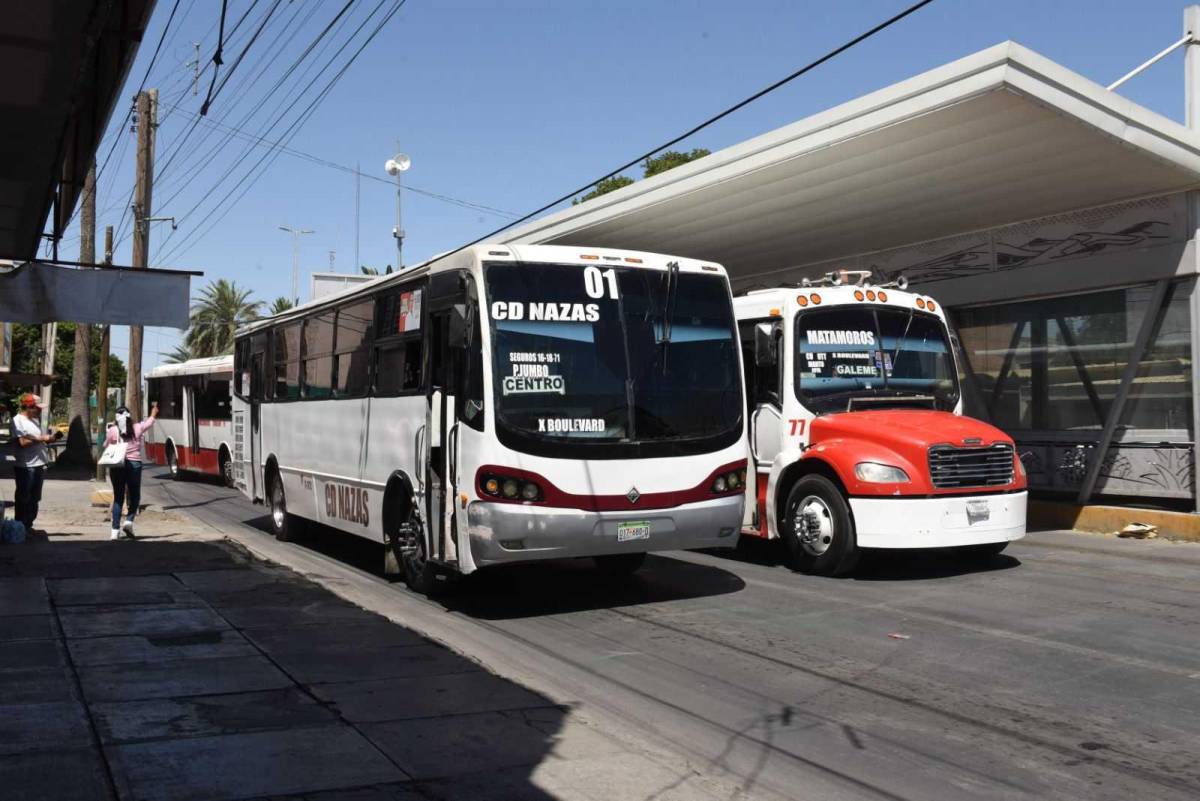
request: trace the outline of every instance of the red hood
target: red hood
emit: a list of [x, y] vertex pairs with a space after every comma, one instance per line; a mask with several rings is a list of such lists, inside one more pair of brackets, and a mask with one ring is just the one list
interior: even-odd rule
[[[835, 437], [847, 437], [869, 439], [891, 447], [906, 450], [913, 448], [923, 451], [930, 445], [947, 443], [957, 446], [970, 445], [988, 445], [998, 442], [1011, 443], [1012, 439], [998, 428], [979, 420], [946, 412], [915, 409], [891, 409], [849, 412], [817, 417], [811, 423], [810, 444], [815, 445], [823, 440]], [[969, 439], [979, 439], [983, 442], [963, 443]]]
[[[908, 495], [951, 494], [979, 491], [975, 489], [934, 489], [929, 476], [927, 452], [931, 445], [947, 444], [959, 447], [987, 446], [998, 443], [1012, 443], [1012, 438], [995, 427], [979, 420], [944, 412], [915, 409], [892, 409], [839, 413], [815, 418], [811, 423], [809, 445], [801, 458], [817, 458], [832, 466], [851, 495]], [[862, 461], [875, 462], [899, 467], [910, 477], [909, 482], [894, 484], [861, 482], [855, 475], [855, 465]], [[1015, 490], [1025, 487], [1025, 479], [1014, 467], [1013, 482], [1002, 487], [992, 486], [991, 491]]]

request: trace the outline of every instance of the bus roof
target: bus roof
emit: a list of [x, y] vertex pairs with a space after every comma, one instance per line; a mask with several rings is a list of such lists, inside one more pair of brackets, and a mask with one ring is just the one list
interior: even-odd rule
[[[677, 261], [683, 270], [715, 272], [726, 275], [725, 268], [717, 263], [644, 251], [565, 245], [543, 245], [484, 243], [436, 255], [430, 259], [397, 272], [307, 302], [280, 314], [259, 319], [239, 327], [238, 336], [278, 323], [301, 317], [320, 309], [335, 306], [358, 297], [367, 297], [394, 284], [403, 283], [425, 274], [463, 268], [477, 260], [510, 260], [528, 262], [555, 262], [572, 263], [578, 261], [580, 268], [595, 265], [612, 264], [614, 259], [640, 259], [642, 266], [654, 269], [665, 269], [667, 261]], [[599, 262], [581, 261], [584, 257], [594, 255], [607, 260]]]
[[194, 359], [183, 362], [160, 365], [147, 373], [146, 379], [184, 375], [192, 375], [225, 372], [233, 372], [233, 355], [222, 356]]

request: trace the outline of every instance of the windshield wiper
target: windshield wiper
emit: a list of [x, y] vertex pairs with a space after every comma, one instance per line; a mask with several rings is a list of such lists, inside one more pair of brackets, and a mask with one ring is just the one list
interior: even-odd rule
[[678, 261], [670, 261], [667, 266], [666, 282], [667, 282], [661, 333], [659, 344], [661, 348], [661, 362], [662, 372], [665, 376], [667, 370], [667, 352], [671, 342], [672, 324], [678, 288], [678, 275], [680, 267]]

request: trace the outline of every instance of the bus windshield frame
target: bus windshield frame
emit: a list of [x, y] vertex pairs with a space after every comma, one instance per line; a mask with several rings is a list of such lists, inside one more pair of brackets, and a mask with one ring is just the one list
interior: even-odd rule
[[579, 265], [518, 262], [484, 263], [485, 302], [492, 352], [491, 389], [497, 437], [503, 445], [529, 454], [565, 458], [641, 458], [708, 453], [734, 444], [744, 431], [740, 357], [731, 295], [725, 275], [611, 264]]
[[847, 411], [855, 399], [870, 399], [878, 406], [902, 406], [932, 402], [935, 409], [953, 412], [960, 396], [957, 368], [946, 324], [935, 315], [902, 307], [855, 304], [804, 310], [796, 314], [794, 324], [794, 390], [802, 405], [818, 414]]

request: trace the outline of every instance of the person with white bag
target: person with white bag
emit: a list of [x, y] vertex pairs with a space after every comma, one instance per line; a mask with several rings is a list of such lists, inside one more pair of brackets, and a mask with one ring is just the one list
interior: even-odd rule
[[[158, 414], [158, 403], [153, 403], [151, 407], [149, 416], [140, 422], [134, 422], [128, 408], [122, 405], [116, 410], [115, 419], [107, 428], [104, 452], [99, 463], [108, 466], [113, 491], [111, 540], [118, 540], [123, 534], [130, 539], [134, 538], [134, 522], [140, 503], [142, 465], [144, 457], [143, 442], [144, 433], [153, 425]], [[126, 511], [124, 525], [121, 521], [123, 505]]]

